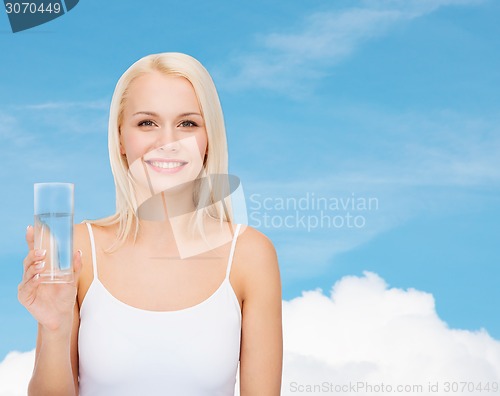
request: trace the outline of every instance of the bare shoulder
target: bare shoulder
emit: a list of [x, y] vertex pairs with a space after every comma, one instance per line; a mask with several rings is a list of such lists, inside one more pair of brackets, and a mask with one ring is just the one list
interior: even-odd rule
[[[78, 298], [79, 304], [81, 304], [92, 281], [93, 277], [93, 255], [89, 232], [88, 228], [86, 223], [74, 224], [74, 239], [73, 243], [75, 251], [80, 250], [82, 251], [82, 268], [78, 282], [77, 289], [78, 287]], [[110, 227], [103, 227], [92, 224], [92, 232], [98, 244], [103, 237], [111, 233]]]
[[81, 241], [88, 239], [88, 232], [87, 227], [85, 223], [74, 224], [74, 245], [76, 249], [80, 249], [79, 248], [78, 246]]
[[250, 226], [242, 226], [238, 240], [238, 252], [240, 257], [242, 257], [266, 259], [276, 258], [276, 252], [272, 241], [263, 233]]
[[238, 266], [242, 280], [244, 297], [248, 297], [252, 292], [257, 290], [261, 287], [280, 289], [280, 279], [278, 259], [275, 248], [271, 240], [263, 233], [250, 226], [245, 226], [241, 229], [235, 253], [234, 259]]
[[[91, 257], [91, 247], [89, 237], [89, 233], [86, 224], [81, 223], [74, 225], [73, 245], [75, 251], [80, 250], [82, 251], [82, 258], [83, 260], [87, 259]], [[84, 263], [85, 265], [85, 260]]]

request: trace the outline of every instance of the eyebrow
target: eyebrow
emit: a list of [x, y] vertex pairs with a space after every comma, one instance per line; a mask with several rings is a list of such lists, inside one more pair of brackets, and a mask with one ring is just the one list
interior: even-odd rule
[[135, 113], [131, 116], [141, 115], [156, 116], [157, 116], [159, 115], [153, 112], [145, 111], [140, 111]]
[[181, 117], [185, 117], [194, 115], [197, 116], [202, 117], [201, 114], [200, 114], [196, 112], [187, 112], [189, 113], [185, 113], [178, 115]]
[[[141, 111], [134, 113], [133, 116], [142, 115], [152, 116], [154, 117], [158, 117], [160, 116], [156, 113], [148, 111]], [[189, 112], [178, 115], [178, 117], [182, 117], [193, 116], [193, 115], [197, 116], [202, 117], [200, 113], [194, 112]]]

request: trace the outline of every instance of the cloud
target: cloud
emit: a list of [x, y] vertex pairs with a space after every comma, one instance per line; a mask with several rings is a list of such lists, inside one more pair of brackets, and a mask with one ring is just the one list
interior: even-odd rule
[[[343, 175], [345, 179], [366, 182], [370, 179], [374, 182], [386, 184], [396, 184], [417, 187], [445, 186], [450, 187], [471, 187], [496, 185], [500, 180], [500, 159], [497, 154], [500, 149], [499, 126], [499, 117], [496, 113], [476, 115], [460, 113], [446, 109], [423, 112], [407, 111], [398, 113], [359, 106], [355, 108], [342, 108], [344, 124], [348, 130], [347, 135], [351, 135], [361, 141], [359, 154], [341, 160], [340, 168], [349, 170]], [[348, 129], [354, 129], [358, 133], [353, 133]]]
[[[460, 5], [474, 5], [483, 2], [479, 0], [369, 0], [358, 2], [356, 7], [340, 9], [328, 9], [306, 15], [294, 32], [272, 32], [257, 38], [257, 48], [249, 53], [235, 55], [230, 69], [220, 73], [217, 79], [221, 81], [222, 86], [227, 89], [262, 88], [290, 93], [297, 95], [307, 93], [309, 83], [316, 81], [328, 75], [331, 68], [351, 55], [365, 42], [385, 34], [399, 23], [403, 23], [430, 13], [443, 6]], [[238, 70], [231, 74], [229, 70]]]
[[3, 143], [0, 149], [0, 154], [8, 153], [9, 150], [4, 149], [7, 147], [17, 149], [26, 147], [33, 143], [34, 139], [32, 135], [20, 131], [18, 125], [20, 124], [18, 119], [13, 115], [0, 112], [0, 137]]
[[[402, 385], [427, 387], [429, 383], [438, 383], [442, 393], [446, 381], [479, 385], [500, 381], [500, 342], [489, 336], [486, 330], [470, 331], [451, 328], [437, 316], [433, 295], [413, 289], [404, 290], [390, 287], [377, 274], [366, 272], [362, 277], [348, 276], [338, 281], [327, 296], [321, 290], [303, 291], [302, 296], [283, 302], [284, 361], [282, 395], [311, 394], [306, 392], [299, 392], [300, 387], [328, 384], [338, 385], [359, 384], [374, 386], [384, 383], [386, 387]], [[0, 365], [0, 396], [23, 396], [33, 368], [34, 351], [25, 353], [11, 352]], [[459, 392], [454, 395], [469, 395], [475, 392]], [[341, 389], [334, 394], [350, 394]], [[395, 394], [411, 394], [411, 392], [401, 393], [391, 392]]]
[[49, 101], [41, 103], [27, 104], [12, 106], [8, 108], [15, 117], [21, 117], [35, 122], [32, 128], [34, 134], [43, 137], [45, 140], [51, 137], [56, 137], [62, 139], [78, 134], [86, 135], [99, 133], [103, 134], [107, 134], [107, 122], [109, 106], [109, 100], [101, 99], [94, 100], [70, 102], [72, 101]]
[[[0, 154], [6, 163], [18, 163], [20, 158], [24, 159], [21, 171], [28, 167], [31, 172], [38, 172], [45, 169], [52, 171], [66, 167], [68, 159], [63, 157], [67, 152], [74, 158], [76, 146], [79, 152], [91, 145], [95, 145], [96, 139], [89, 139], [89, 135], [101, 136], [105, 146], [107, 131], [107, 109], [109, 105], [103, 100], [83, 102], [66, 102], [52, 101], [43, 103], [9, 106], [0, 110], [0, 137], [3, 143], [0, 149]], [[11, 177], [13, 169], [4, 168], [0, 169], [0, 179], [5, 174]]]
[[35, 351], [32, 351], [23, 353], [15, 351], [9, 353], [1, 363], [0, 361], [0, 396], [25, 396], [27, 393], [27, 386], [31, 377], [34, 365]]
[[[323, 294], [320, 290], [303, 292], [302, 296], [283, 303], [285, 356], [282, 395], [307, 394], [293, 391], [299, 385], [315, 385], [325, 383], [341, 384], [358, 383], [396, 385], [423, 385], [426, 395], [428, 384], [439, 382], [440, 390], [444, 392], [445, 381], [475, 383], [498, 382], [500, 378], [500, 342], [490, 337], [485, 330], [471, 331], [452, 329], [437, 316], [433, 295], [412, 289], [404, 290], [388, 287], [384, 280], [372, 273], [365, 273], [363, 277], [344, 277], [334, 285], [329, 296]], [[457, 395], [475, 393], [458, 391]], [[351, 394], [341, 390], [334, 394]]]
[[[4, 221], [17, 227], [18, 231], [6, 230], [0, 233], [0, 249], [7, 254], [25, 250], [24, 237], [24, 228], [33, 221], [32, 213], [33, 203], [32, 186], [34, 182], [51, 181], [70, 181], [77, 184], [76, 219], [86, 218], [103, 215], [112, 208], [114, 190], [109, 165], [107, 149], [107, 116], [105, 111], [97, 107], [71, 104], [66, 108], [61, 104], [50, 106], [46, 103], [41, 105], [9, 106], [0, 110], [0, 136], [2, 143], [0, 150], [3, 165], [0, 169], [0, 184], [4, 192], [1, 204], [4, 209]], [[94, 194], [97, 189], [101, 194]]]
[[82, 109], [87, 109], [107, 111], [109, 108], [109, 100], [94, 100], [96, 101], [78, 102], [59, 102], [51, 101], [43, 103], [22, 105], [13, 107], [17, 109], [42, 110], [53, 110]]
[[[415, 111], [395, 112], [363, 106], [356, 107], [342, 106], [322, 118], [324, 125], [335, 125], [335, 131], [327, 130], [327, 136], [315, 135], [297, 151], [297, 142], [275, 133], [282, 140], [279, 151], [273, 150], [275, 144], [262, 145], [255, 148], [245, 146], [245, 154], [252, 158], [270, 158], [283, 169], [279, 174], [296, 168], [296, 157], [292, 153], [300, 152], [300, 157], [306, 159], [292, 178], [277, 177], [269, 181], [242, 176], [246, 194], [249, 224], [270, 234], [277, 247], [279, 256], [285, 266], [287, 276], [298, 279], [318, 276], [328, 268], [338, 255], [352, 250], [372, 240], [381, 234], [422, 216], [435, 218], [484, 211], [499, 205], [500, 161], [500, 119], [496, 114], [476, 115], [444, 110], [435, 110], [424, 113]], [[343, 200], [358, 201], [376, 200], [375, 206], [349, 206], [344, 210], [322, 204], [321, 200], [328, 202]], [[284, 132], [290, 135], [299, 134], [301, 126], [284, 125]], [[315, 260], [310, 259], [311, 250], [315, 252]], [[267, 168], [263, 167], [260, 173], [267, 173]], [[350, 227], [347, 216], [352, 216]], [[268, 146], [268, 152], [262, 152]]]

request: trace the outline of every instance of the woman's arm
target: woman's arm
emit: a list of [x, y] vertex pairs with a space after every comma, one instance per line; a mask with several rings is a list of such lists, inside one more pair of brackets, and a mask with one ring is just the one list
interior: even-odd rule
[[46, 395], [55, 396], [59, 395], [64, 396], [78, 395], [78, 365], [77, 342], [79, 323], [79, 311], [76, 303], [75, 306], [72, 326], [64, 326], [57, 330], [48, 330], [39, 324], [36, 350], [35, 365], [33, 373], [28, 389], [28, 396]]
[[276, 253], [273, 244], [262, 234], [248, 226], [241, 238], [234, 258], [243, 264], [240, 266], [244, 280], [243, 292], [241, 353], [240, 358], [240, 396], [279, 396], [281, 387], [283, 347], [282, 330], [282, 302], [280, 274]]
[[[37, 276], [43, 269], [35, 267], [37, 263], [44, 260], [44, 256], [36, 256], [33, 246], [33, 229], [31, 226], [27, 231], [26, 236], [29, 252], [24, 261], [24, 269], [23, 278], [18, 287], [18, 299], [38, 322], [38, 332], [34, 371], [28, 389], [28, 395], [33, 396], [39, 395], [64, 396], [78, 395], [78, 363], [77, 344], [79, 321], [79, 309], [76, 299], [79, 275], [82, 265], [81, 253], [77, 252], [73, 255], [75, 276], [75, 281], [67, 284], [41, 284]], [[80, 227], [75, 227], [75, 245], [79, 247], [79, 240], [81, 236]]]

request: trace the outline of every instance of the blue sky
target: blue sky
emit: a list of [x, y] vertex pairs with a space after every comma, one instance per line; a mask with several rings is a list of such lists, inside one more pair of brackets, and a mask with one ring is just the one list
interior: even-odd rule
[[[500, 94], [499, 1], [489, 0], [435, 0], [421, 1], [379, 0], [326, 2], [317, 0], [302, 2], [256, 0], [249, 2], [211, 1], [112, 1], [82, 0], [70, 13], [49, 23], [12, 35], [6, 14], [0, 14], [1, 73], [0, 78], [0, 174], [3, 226], [0, 232], [0, 360], [11, 350], [27, 351], [35, 346], [36, 324], [18, 303], [15, 291], [21, 275], [25, 227], [32, 222], [34, 181], [70, 181], [76, 184], [76, 221], [103, 216], [114, 210], [114, 190], [107, 157], [107, 111], [116, 80], [130, 64], [146, 54], [167, 51], [183, 51], [198, 58], [212, 74], [219, 90], [227, 125], [231, 171], [242, 179], [252, 226], [266, 214], [276, 225], [257, 227], [273, 239], [280, 258], [284, 300], [299, 296], [303, 290], [321, 288], [326, 294], [343, 275], [360, 275], [366, 270], [379, 274], [391, 287], [419, 289], [434, 295], [437, 313], [450, 327], [471, 330], [485, 329], [493, 337], [500, 340], [500, 321], [497, 309], [500, 298], [500, 248], [498, 226], [500, 218]], [[281, 225], [286, 216], [302, 216], [314, 222], [322, 215], [318, 210], [281, 209], [278, 204], [284, 199], [313, 201], [312, 197], [330, 199], [376, 199], [377, 207], [350, 210], [363, 227], [318, 227], [308, 231], [295, 219], [289, 227]], [[322, 214], [345, 221], [348, 211], [326, 208]], [[272, 207], [258, 209], [265, 199]]]

